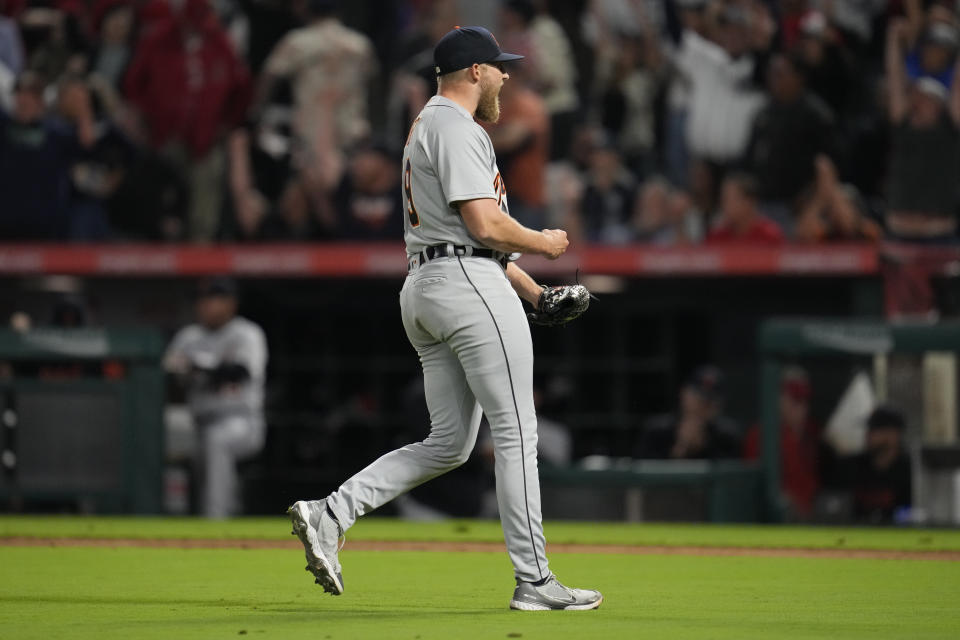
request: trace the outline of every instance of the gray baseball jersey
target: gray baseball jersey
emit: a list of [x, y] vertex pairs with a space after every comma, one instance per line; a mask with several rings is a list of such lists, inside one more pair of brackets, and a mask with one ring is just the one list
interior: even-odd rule
[[188, 388], [188, 404], [195, 417], [201, 421], [208, 421], [227, 415], [244, 415], [262, 420], [262, 416], [267, 348], [264, 333], [258, 325], [242, 317], [235, 317], [218, 330], [210, 330], [198, 324], [192, 324], [185, 327], [176, 334], [168, 348], [167, 358], [176, 355], [185, 356], [188, 361], [197, 368], [211, 370], [223, 364], [239, 364], [245, 366], [251, 377], [238, 385], [237, 389], [229, 393], [222, 393], [206, 385], [194, 384]]
[[[341, 485], [326, 501], [344, 531], [360, 517], [401, 494], [465, 462], [474, 448], [482, 412], [489, 420], [495, 451], [496, 492], [505, 541], [517, 578], [532, 582], [551, 576], [545, 553], [537, 462], [537, 423], [533, 399], [533, 351], [529, 327], [521, 302], [498, 261], [482, 257], [452, 256], [412, 261], [400, 295], [401, 317], [408, 338], [420, 357], [431, 424], [428, 438], [384, 455]], [[484, 198], [494, 198], [507, 215], [506, 194], [489, 137], [467, 110], [445, 97], [432, 97], [412, 126], [403, 156], [404, 201], [406, 206], [405, 237], [409, 256], [417, 254], [426, 246], [441, 244], [483, 246], [471, 236], [453, 202]]]
[[411, 127], [403, 155], [403, 196], [405, 207], [405, 238], [408, 255], [415, 255], [428, 245], [445, 244], [482, 246], [470, 233], [453, 203], [483, 198], [495, 199], [503, 212], [509, 214], [506, 191], [498, 168], [492, 143], [486, 131], [476, 123], [468, 111], [450, 99], [435, 95], [426, 105]]

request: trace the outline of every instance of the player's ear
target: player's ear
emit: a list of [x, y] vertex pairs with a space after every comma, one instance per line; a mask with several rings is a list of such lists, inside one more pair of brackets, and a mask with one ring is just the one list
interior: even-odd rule
[[479, 63], [475, 63], [469, 68], [470, 74], [470, 78], [474, 83], [479, 82], [481, 75], [481, 66]]

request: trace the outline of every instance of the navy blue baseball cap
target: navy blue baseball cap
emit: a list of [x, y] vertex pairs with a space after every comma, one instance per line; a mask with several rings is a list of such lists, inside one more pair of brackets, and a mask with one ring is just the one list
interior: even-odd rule
[[238, 287], [236, 281], [229, 277], [225, 276], [217, 276], [215, 277], [205, 278], [198, 283], [196, 292], [197, 298], [218, 297], [237, 297]]
[[493, 62], [503, 62], [521, 59], [525, 56], [503, 52], [493, 34], [484, 27], [476, 26], [462, 27], [458, 26], [443, 36], [434, 49], [435, 70], [438, 76], [469, 67], [474, 64], [481, 64]]

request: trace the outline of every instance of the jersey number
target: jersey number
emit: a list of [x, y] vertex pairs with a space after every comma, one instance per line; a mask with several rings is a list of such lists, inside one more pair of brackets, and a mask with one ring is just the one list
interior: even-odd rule
[[412, 170], [410, 160], [408, 159], [405, 166], [403, 180], [403, 186], [407, 204], [407, 212], [411, 226], [415, 228], [420, 225], [420, 219], [413, 201], [411, 179]]
[[504, 201], [507, 194], [505, 185], [501, 175], [498, 171], [493, 183], [494, 189], [497, 193], [497, 203], [498, 205], [504, 213], [508, 213], [508, 211]]
[[419, 122], [421, 118], [419, 115], [413, 122], [409, 130], [407, 140], [406, 138], [405, 146], [409, 145], [410, 140], [411, 140], [414, 129]]

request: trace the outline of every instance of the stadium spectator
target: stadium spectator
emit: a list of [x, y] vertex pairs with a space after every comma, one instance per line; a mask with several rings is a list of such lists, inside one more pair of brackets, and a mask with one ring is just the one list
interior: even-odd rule
[[819, 154], [836, 155], [833, 116], [824, 102], [806, 89], [799, 61], [793, 57], [777, 54], [772, 57], [767, 68], [767, 83], [770, 101], [758, 112], [753, 125], [745, 163], [748, 170], [756, 176], [760, 187], [761, 210], [780, 225], [788, 236], [792, 235], [797, 198], [814, 181], [814, 159]]
[[[232, 239], [257, 240], [269, 213], [277, 213], [284, 192], [295, 178], [293, 164], [296, 141], [293, 130], [293, 114], [291, 88], [287, 81], [277, 86], [270, 101], [260, 109], [259, 118], [232, 132], [228, 138], [228, 185], [230, 216], [225, 220], [224, 237]], [[337, 172], [330, 182], [340, 175], [340, 155], [331, 150], [329, 154]]]
[[263, 224], [271, 212], [272, 204], [282, 201], [282, 195], [293, 179], [291, 166], [293, 142], [290, 130], [290, 109], [277, 103], [266, 108], [259, 122], [236, 130], [230, 134], [227, 145], [230, 206], [233, 215], [228, 220], [224, 232], [227, 237], [240, 240], [257, 240], [264, 228]]
[[206, 0], [184, 0], [182, 7], [174, 17], [159, 24], [140, 41], [124, 82], [126, 97], [141, 113], [149, 131], [151, 142], [167, 160], [177, 166], [190, 188], [190, 206], [188, 219], [188, 237], [196, 242], [211, 241], [217, 233], [220, 223], [225, 165], [221, 146], [222, 132], [238, 126], [244, 118], [249, 100], [250, 80], [246, 66], [240, 61]]
[[[89, 110], [92, 122], [88, 140], [78, 152], [70, 169], [71, 189], [69, 209], [69, 238], [75, 241], [102, 241], [111, 236], [108, 214], [109, 201], [117, 191], [126, 176], [126, 168], [133, 162], [134, 150], [123, 134], [113, 125], [106, 113], [91, 106], [92, 93], [84, 77], [67, 75], [59, 83], [57, 111], [62, 118], [69, 121], [78, 119], [78, 114]], [[113, 89], [104, 88], [111, 93]]]
[[[308, 25], [290, 32], [279, 42], [265, 62], [257, 90], [255, 114], [270, 96], [279, 80], [288, 78], [292, 84], [295, 100], [294, 131], [305, 156], [297, 162], [298, 168], [318, 161], [326, 155], [328, 144], [341, 151], [347, 151], [370, 136], [371, 126], [368, 117], [369, 90], [378, 68], [373, 46], [367, 36], [343, 25], [335, 16], [336, 0], [308, 0], [308, 13], [311, 21]], [[332, 120], [332, 143], [326, 142], [327, 133], [323, 131], [326, 119]]]
[[499, 4], [499, 9], [497, 13], [497, 30], [499, 34], [498, 38], [506, 49], [525, 56], [525, 62], [534, 73], [538, 72], [540, 61], [535, 52], [530, 28], [532, 21], [536, 14], [536, 8], [531, 0], [502, 0]]
[[123, 76], [131, 60], [136, 30], [136, 12], [132, 0], [98, 0], [93, 7], [93, 24], [97, 39], [90, 66], [90, 72], [104, 79], [109, 85], [118, 90], [121, 88]]
[[851, 110], [846, 119], [840, 121], [841, 129], [837, 134], [843, 136], [845, 151], [840, 163], [843, 179], [856, 187], [879, 217], [885, 206], [884, 197], [887, 175], [891, 134], [887, 109], [887, 90], [882, 81], [869, 73], [860, 81], [855, 100], [860, 105], [851, 105]]
[[370, 145], [355, 152], [349, 162], [347, 171], [332, 196], [332, 204], [336, 217], [334, 233], [337, 238], [347, 240], [396, 240], [403, 235], [403, 209], [401, 201], [396, 196], [401, 187], [399, 173], [396, 169], [398, 162], [397, 155], [384, 145]]
[[633, 228], [637, 193], [637, 186], [635, 178], [623, 164], [620, 155], [609, 140], [599, 140], [597, 146], [588, 153], [589, 162], [585, 186], [580, 205], [580, 222], [584, 236], [588, 241], [606, 244], [625, 244], [631, 242], [634, 236]]
[[794, 49], [807, 89], [821, 99], [838, 119], [848, 115], [848, 109], [856, 103], [855, 89], [859, 85], [854, 72], [852, 55], [842, 46], [838, 32], [829, 23], [822, 12], [814, 10], [804, 15], [799, 24], [799, 40]]
[[85, 44], [78, 19], [80, 10], [79, 5], [59, 1], [50, 3], [35, 3], [25, 7], [18, 17], [26, 50], [27, 61], [25, 68], [39, 73], [46, 83], [54, 83], [66, 70], [76, 73], [84, 71], [85, 56], [82, 52]]
[[[816, 5], [821, 7], [830, 23], [839, 31], [840, 37], [854, 48], [864, 52], [868, 52], [873, 36], [873, 29], [879, 15], [883, 13], [890, 3], [884, 0], [860, 0], [851, 2], [817, 2]], [[910, 0], [902, 4], [910, 5]]]
[[[543, 167], [539, 144], [519, 151], [540, 168], [517, 178], [504, 153], [500, 156], [514, 211], [525, 223], [560, 216], [573, 236], [601, 242], [697, 242], [697, 211], [716, 211], [724, 173], [742, 166], [758, 176], [761, 210], [800, 241], [873, 239], [878, 235], [865, 210], [880, 216], [896, 239], [941, 241], [955, 239], [956, 190], [949, 180], [960, 170], [951, 97], [959, 42], [957, 10], [948, 3], [911, 1], [891, 6], [889, 21], [878, 16], [883, 3], [765, 2], [758, 0], [596, 1], [571, 3], [519, 0], [477, 9], [454, 0], [403, 1], [381, 10], [338, 6], [336, 0], [75, 0], [0, 0], [0, 108], [13, 113], [12, 89], [18, 70], [31, 69], [49, 86], [44, 104], [57, 105], [56, 88], [64, 78], [86, 77], [96, 122], [142, 148], [130, 159], [116, 193], [104, 203], [112, 229], [74, 234], [79, 238], [241, 240], [335, 238], [333, 197], [347, 172], [352, 151], [370, 140], [400, 141], [436, 85], [431, 56], [435, 40], [462, 16], [501, 16], [497, 36], [528, 55], [526, 83], [541, 99], [551, 126], [545, 140], [550, 159], [572, 162], [555, 171], [562, 193], [543, 187], [553, 169]], [[631, 195], [618, 204], [608, 196], [633, 190], [660, 170], [687, 192], [670, 192], [673, 201], [695, 200], [677, 217], [635, 206]], [[602, 188], [600, 212], [588, 211], [597, 201], [597, 154], [576, 147], [598, 127], [605, 129], [618, 150], [616, 189]], [[245, 117], [249, 186], [238, 192], [235, 172], [226, 180], [222, 144]], [[839, 188], [824, 190], [813, 157], [823, 153], [832, 158]], [[240, 51], [259, 74], [257, 107], [246, 110], [248, 82]], [[888, 35], [886, 83], [877, 63], [882, 26]], [[398, 47], [372, 35], [399, 20]], [[834, 123], [825, 129], [815, 95], [832, 107]], [[764, 109], [758, 79], [768, 75], [772, 100]], [[508, 93], [520, 83], [517, 75], [504, 92], [504, 120], [511, 119]], [[375, 53], [395, 71], [379, 78]], [[338, 12], [363, 31], [350, 30], [335, 17]], [[150, 171], [156, 171], [162, 184], [151, 185]], [[593, 189], [578, 189], [581, 179], [595, 184]], [[582, 221], [569, 214], [583, 209]]]
[[632, 36], [638, 36], [648, 27], [658, 32], [665, 30], [667, 17], [664, 3], [654, 0], [641, 0], [637, 2], [620, 0], [590, 0], [582, 10], [581, 20], [585, 39], [595, 48], [598, 41], [614, 30]]
[[[25, 63], [22, 39], [16, 22], [0, 13], [0, 109], [9, 109], [11, 102], [13, 87], [16, 78], [22, 71]], [[1, 8], [4, 2], [0, 2]]]
[[27, 70], [18, 79], [15, 87], [14, 108], [11, 114], [0, 111], [0, 238], [21, 239], [65, 240], [70, 232], [69, 209], [70, 169], [81, 149], [90, 149], [95, 139], [93, 115], [88, 93], [82, 90], [72, 91], [63, 97], [61, 104], [65, 122], [47, 116], [43, 96], [46, 86], [39, 74]]
[[[956, 18], [952, 16], [950, 21], [931, 20], [922, 34], [916, 47], [904, 55], [904, 66], [908, 79], [915, 80], [925, 77], [934, 78], [949, 89], [953, 80], [957, 49], [960, 44], [960, 36], [954, 23]], [[907, 23], [903, 23], [903, 37], [908, 38]]]
[[784, 241], [783, 233], [777, 224], [763, 215], [759, 209], [757, 181], [752, 175], [741, 173], [731, 173], [724, 180], [721, 192], [721, 205], [718, 219], [715, 225], [707, 234], [706, 243], [712, 244], [737, 243], [759, 245], [778, 245]]
[[862, 197], [853, 185], [840, 183], [836, 168], [831, 159], [823, 154], [815, 159], [816, 173], [815, 185], [801, 204], [795, 228], [794, 238], [801, 242], [852, 241], [865, 241], [876, 242], [882, 237], [882, 231], [880, 225], [869, 217]]
[[722, 415], [724, 401], [722, 372], [714, 366], [702, 366], [697, 369], [680, 390], [678, 413], [661, 415], [650, 419], [644, 424], [635, 457], [649, 459], [714, 459], [739, 457], [741, 449], [740, 435], [736, 423]]
[[213, 0], [212, 6], [216, 12], [218, 18], [229, 38], [237, 55], [244, 59], [248, 59], [250, 32], [250, 19], [241, 5], [246, 0]]
[[909, 508], [912, 503], [912, 479], [911, 462], [904, 444], [905, 419], [902, 412], [890, 406], [879, 406], [871, 413], [867, 420], [866, 450], [859, 455], [838, 459], [833, 479], [852, 494], [854, 517], [859, 521], [872, 524], [891, 523], [895, 521], [900, 510]]
[[536, 11], [529, 26], [532, 53], [536, 62], [535, 73], [530, 73], [536, 83], [535, 87], [542, 97], [550, 118], [551, 143], [550, 160], [558, 160], [566, 156], [569, 150], [572, 133], [580, 106], [580, 100], [576, 89], [577, 73], [570, 41], [560, 25], [548, 11], [546, 0], [540, 0], [534, 3]]
[[277, 42], [290, 31], [302, 25], [292, 7], [302, 6], [302, 2], [292, 3], [287, 0], [240, 0], [240, 7], [247, 17], [249, 25], [249, 31], [247, 43], [247, 60], [252, 72], [259, 77], [264, 63]]
[[188, 405], [198, 432], [198, 463], [201, 479], [201, 514], [213, 518], [222, 518], [242, 512], [240, 501], [236, 463], [257, 453], [263, 446], [266, 430], [263, 413], [264, 385], [267, 350], [265, 336], [258, 325], [237, 315], [237, 285], [227, 278], [213, 278], [199, 283], [196, 309], [198, 322], [184, 327], [173, 338], [164, 357], [164, 368], [187, 393]]
[[[792, 520], [809, 520], [813, 514], [815, 502], [820, 486], [821, 447], [820, 428], [809, 415], [810, 407], [811, 385], [806, 371], [798, 367], [788, 367], [782, 374], [779, 403], [781, 492], [786, 504], [788, 518]], [[761, 428], [755, 426], [747, 432], [744, 441], [744, 457], [749, 460], [759, 460], [762, 450]]]
[[888, 98], [888, 114], [891, 127], [891, 155], [888, 174], [886, 224], [888, 232], [904, 240], [931, 241], [952, 240], [956, 238], [958, 205], [956, 179], [960, 172], [960, 82], [953, 81], [949, 90], [936, 78], [923, 76], [910, 83], [904, 68], [902, 50], [907, 34], [907, 22], [897, 19], [888, 28], [886, 53]]
[[617, 142], [626, 164], [640, 180], [645, 179], [655, 171], [659, 163], [655, 147], [656, 137], [655, 116], [656, 104], [664, 77], [664, 66], [657, 34], [648, 28], [640, 38], [622, 37], [612, 37], [598, 48], [598, 60], [597, 81], [600, 87], [600, 116], [602, 125]]
[[705, 18], [704, 36], [690, 29], [684, 30], [673, 62], [688, 82], [690, 93], [686, 130], [687, 142], [693, 161], [699, 165], [698, 180], [690, 182], [700, 207], [711, 210], [715, 193], [725, 171], [741, 158], [749, 141], [751, 122], [763, 103], [762, 94], [750, 84], [755, 71], [754, 50], [765, 51], [769, 44], [773, 26], [767, 14], [759, 10], [748, 11], [737, 5], [722, 6], [717, 16], [710, 5]]
[[257, 238], [270, 241], [292, 241], [307, 242], [330, 238], [330, 229], [334, 223], [333, 218], [335, 214], [326, 203], [318, 205], [311, 196], [311, 192], [300, 177], [292, 176], [283, 189], [278, 200], [270, 210], [257, 230]]
[[543, 228], [546, 222], [546, 197], [544, 189], [545, 173], [550, 147], [550, 120], [543, 99], [526, 84], [527, 75], [519, 67], [506, 69], [512, 78], [502, 86], [500, 97], [501, 103], [500, 120], [494, 125], [486, 125], [498, 159], [498, 164], [507, 190], [510, 214], [523, 225], [533, 228]]
[[[231, 134], [228, 143], [230, 201], [233, 215], [227, 222], [225, 232], [229, 238], [244, 241], [313, 241], [330, 238], [338, 220], [333, 198], [338, 185], [348, 181], [342, 169], [344, 162], [342, 156], [327, 143], [326, 160], [317, 167], [298, 174], [291, 169], [292, 141], [282, 129], [274, 126], [264, 118], [256, 128], [237, 130]], [[395, 197], [396, 207], [400, 206], [399, 199]], [[399, 178], [393, 175], [393, 185]]]
[[668, 206], [671, 190], [669, 183], [665, 180], [658, 178], [651, 178], [641, 185], [639, 192], [634, 223], [637, 240], [654, 244], [660, 244], [660, 234], [668, 228], [669, 222]]
[[[689, 150], [686, 131], [689, 113], [690, 93], [690, 78], [676, 67], [673, 58], [674, 48], [670, 47], [670, 65], [667, 74], [666, 112], [663, 135], [663, 154], [666, 173], [672, 183], [682, 187], [687, 187], [690, 167]], [[707, 27], [705, 13], [707, 0], [678, 0], [676, 6], [681, 34], [688, 31], [704, 37]]]
[[187, 239], [187, 217], [189, 198], [189, 186], [177, 167], [149, 149], [138, 149], [133, 156], [131, 164], [123, 168], [124, 178], [110, 198], [108, 204], [108, 212], [111, 236], [116, 240], [141, 241], [181, 242]]
[[399, 62], [390, 79], [385, 129], [386, 139], [395, 140], [405, 139], [412, 122], [432, 95], [436, 94], [437, 82], [433, 57], [433, 47], [451, 26], [460, 23], [456, 0], [433, 0], [422, 5], [413, 5], [412, 27], [399, 46]]
[[691, 195], [681, 189], [674, 189], [670, 195], [667, 205], [667, 225], [661, 231], [656, 241], [669, 245], [691, 245], [703, 243], [705, 235], [704, 215], [696, 206]]
[[635, 221], [637, 237], [639, 241], [662, 246], [698, 244], [702, 240], [704, 233], [702, 216], [696, 209], [690, 196], [682, 190], [674, 189], [666, 179], [655, 176], [643, 184], [640, 190]]
[[551, 163], [547, 167], [545, 181], [545, 189], [547, 197], [547, 227], [562, 228], [566, 230], [572, 242], [580, 242], [583, 238], [582, 220], [580, 216], [582, 198], [585, 185], [583, 177], [571, 163], [564, 161]]
[[[24, 53], [22, 40], [18, 26], [15, 20], [5, 15], [0, 11], [0, 62], [8, 72], [17, 74], [24, 68]], [[0, 0], [0, 9], [5, 6], [4, 0]]]

